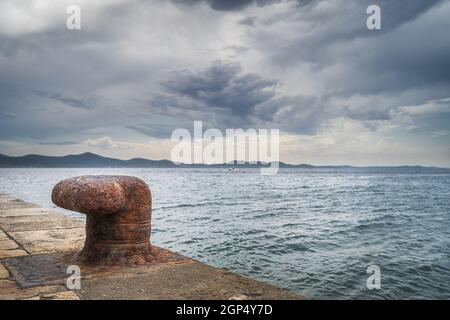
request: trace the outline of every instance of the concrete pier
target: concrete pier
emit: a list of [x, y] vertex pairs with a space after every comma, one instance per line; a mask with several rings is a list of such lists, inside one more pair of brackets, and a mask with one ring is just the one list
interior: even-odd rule
[[79, 264], [74, 255], [82, 249], [85, 238], [85, 222], [39, 206], [4, 194], [0, 194], [0, 299], [54, 299], [58, 300], [101, 299], [187, 299], [202, 300], [206, 299], [243, 300], [275, 299], [302, 299], [302, 296], [277, 287], [235, 274], [229, 271], [211, 266], [162, 248], [157, 248], [160, 258], [153, 262], [137, 266], [94, 266], [80, 265], [81, 272], [81, 289], [69, 290], [66, 285], [69, 275], [67, 271], [69, 266]]

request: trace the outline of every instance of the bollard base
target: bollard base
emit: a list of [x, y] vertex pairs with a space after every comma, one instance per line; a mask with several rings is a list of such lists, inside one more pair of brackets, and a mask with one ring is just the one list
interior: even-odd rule
[[80, 263], [85, 265], [110, 266], [135, 266], [156, 263], [166, 260], [165, 259], [164, 253], [157, 247], [149, 245], [131, 248], [128, 247], [124, 248], [118, 248], [116, 244], [113, 248], [109, 247], [94, 248], [90, 247], [88, 249], [84, 248], [81, 252], [76, 255], [76, 260]]

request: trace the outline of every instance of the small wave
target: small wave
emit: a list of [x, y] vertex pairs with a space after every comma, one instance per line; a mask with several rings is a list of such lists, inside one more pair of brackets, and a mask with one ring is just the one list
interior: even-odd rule
[[291, 244], [286, 244], [286, 247], [294, 251], [295, 252], [304, 252], [306, 251], [311, 252], [315, 252], [314, 250], [308, 247], [303, 244], [299, 243], [293, 243]]
[[186, 208], [191, 208], [208, 206], [215, 205], [221, 206], [226, 205], [226, 204], [219, 202], [204, 202], [206, 203], [187, 204], [182, 204], [171, 206], [164, 206], [156, 208], [153, 208], [153, 211], [161, 210], [166, 209]]
[[371, 210], [371, 212], [376, 213], [382, 212], [386, 212], [394, 210], [393, 208], [379, 208]]
[[358, 221], [359, 224], [361, 225], [365, 225], [369, 224], [382, 222], [385, 223], [391, 222], [395, 219], [401, 218], [404, 215], [400, 214], [387, 214], [385, 215], [377, 216], [363, 219]]
[[361, 223], [353, 227], [352, 229], [356, 231], [361, 230], [366, 230], [371, 229], [380, 231], [378, 230], [381, 230], [377, 228], [391, 227], [397, 225], [397, 224], [390, 221], [381, 221], [379, 222], [371, 221], [368, 223]]
[[246, 235], [250, 235], [259, 234], [264, 232], [264, 230], [256, 229], [249, 229], [251, 230], [244, 231], [243, 234]]
[[288, 223], [284, 224], [281, 226], [282, 228], [289, 227], [297, 227], [301, 225], [301, 223]]

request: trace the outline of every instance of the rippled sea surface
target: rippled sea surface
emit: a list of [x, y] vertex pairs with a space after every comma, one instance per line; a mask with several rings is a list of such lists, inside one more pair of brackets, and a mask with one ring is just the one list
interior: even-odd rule
[[[115, 174], [139, 176], [150, 185], [153, 195], [153, 219], [152, 242], [216, 266], [228, 268], [238, 273], [278, 285], [317, 299], [333, 298], [340, 299], [353, 299], [450, 298], [450, 174], [393, 174], [389, 172], [284, 170], [273, 176], [261, 176], [257, 170], [243, 170], [232, 173], [219, 169], [0, 169], [0, 191], [48, 207], [54, 207], [50, 200], [51, 188], [61, 179], [84, 174]], [[368, 265], [378, 265], [381, 271], [381, 290], [369, 290], [366, 285]], [[62, 213], [82, 218], [82, 215], [59, 209]]]

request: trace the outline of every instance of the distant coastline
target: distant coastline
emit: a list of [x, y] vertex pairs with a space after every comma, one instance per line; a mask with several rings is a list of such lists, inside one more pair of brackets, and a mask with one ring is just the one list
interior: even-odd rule
[[[268, 165], [259, 163], [255, 164], [247, 163], [235, 163], [214, 164], [210, 165], [206, 164], [176, 164], [168, 159], [158, 160], [153, 160], [141, 158], [135, 158], [128, 160], [123, 160], [111, 158], [88, 152], [83, 154], [62, 156], [55, 156], [37, 155], [33, 154], [16, 157], [0, 154], [0, 168], [260, 168]], [[334, 165], [318, 166], [307, 164], [289, 164], [280, 162], [278, 167], [288, 169], [310, 169], [361, 170], [384, 170], [382, 171], [390, 170], [403, 172], [432, 173], [450, 173], [450, 168], [433, 167], [425, 166], [366, 166]]]

